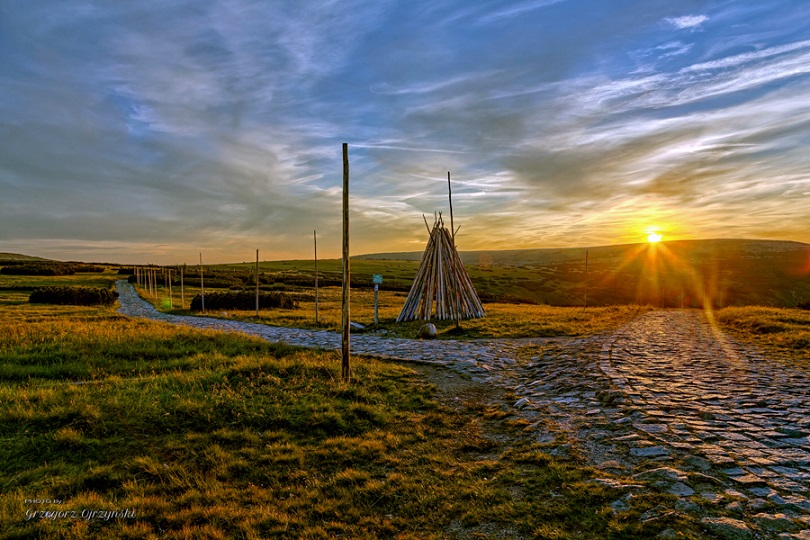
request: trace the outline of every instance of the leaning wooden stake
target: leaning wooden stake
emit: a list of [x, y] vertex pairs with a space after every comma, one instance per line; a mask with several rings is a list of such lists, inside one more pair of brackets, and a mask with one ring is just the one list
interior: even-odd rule
[[318, 270], [317, 247], [317, 239], [316, 232], [314, 229], [313, 233], [314, 247], [315, 271], [315, 321], [316, 325], [318, 324], [319, 314], [319, 301], [318, 278]]
[[350, 275], [349, 248], [349, 171], [348, 148], [347, 142], [342, 144], [343, 161], [343, 230], [342, 253], [343, 284], [342, 293], [342, 377], [345, 383], [350, 381]]
[[441, 216], [434, 226], [410, 291], [400, 314], [397, 318], [397, 322], [421, 319], [430, 320], [434, 316], [440, 320], [455, 319], [457, 310], [463, 318], [485, 317], [485, 312], [458, 253], [454, 247], [451, 232], [444, 228]]

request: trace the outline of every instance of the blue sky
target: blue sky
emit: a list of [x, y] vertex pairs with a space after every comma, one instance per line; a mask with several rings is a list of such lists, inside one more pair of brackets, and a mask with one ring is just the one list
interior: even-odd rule
[[341, 142], [350, 143], [352, 253], [423, 250], [426, 237], [421, 214], [447, 213], [446, 174], [451, 171], [460, 249], [587, 246], [641, 241], [652, 228], [671, 238], [754, 238], [810, 241], [810, 25], [810, 3], [797, 1], [673, 1], [645, 0], [406, 1], [141, 0], [137, 2], [8, 0], [0, 6], [0, 250], [58, 258], [123, 262], [194, 262], [200, 250], [209, 262], [250, 260], [258, 247], [266, 259], [311, 258], [312, 230], [318, 229], [320, 257], [340, 257]]

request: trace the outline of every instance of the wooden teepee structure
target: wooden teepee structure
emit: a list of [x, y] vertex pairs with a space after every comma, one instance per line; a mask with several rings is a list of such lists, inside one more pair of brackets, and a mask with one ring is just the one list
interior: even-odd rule
[[445, 227], [440, 215], [434, 225], [418, 271], [397, 322], [416, 320], [448, 320], [466, 318], [479, 318], [485, 316], [485, 311], [456, 249], [450, 232]]

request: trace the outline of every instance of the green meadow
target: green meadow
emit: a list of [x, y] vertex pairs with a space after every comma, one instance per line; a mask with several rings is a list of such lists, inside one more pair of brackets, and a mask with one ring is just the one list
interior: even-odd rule
[[[675, 514], [655, 523], [642, 523], [637, 516], [669, 499], [662, 495], [645, 495], [631, 512], [616, 515], [608, 505], [623, 495], [623, 490], [592, 481], [599, 475], [576, 458], [551, 458], [548, 445], [533, 444], [502, 394], [442, 370], [355, 357], [353, 382], [347, 385], [340, 381], [340, 361], [336, 353], [287, 347], [239, 334], [201, 331], [116, 315], [113, 308], [29, 305], [25, 291], [0, 290], [0, 439], [0, 538], [445, 538], [449, 537], [636, 538], [673, 526], [696, 538], [694, 524]], [[117, 280], [110, 272], [93, 277], [76, 277], [77, 282]]]
[[[340, 359], [336, 353], [271, 344], [245, 335], [197, 330], [119, 316], [113, 308], [29, 304], [28, 296], [34, 287], [56, 285], [112, 286], [121, 277], [112, 266], [104, 272], [57, 276], [0, 275], [0, 506], [0, 538], [647, 538], [671, 527], [687, 538], [701, 538], [698, 526], [686, 514], [670, 513], [655, 521], [642, 521], [643, 512], [673, 503], [672, 497], [649, 491], [635, 498], [632, 510], [617, 513], [609, 506], [627, 491], [596, 480], [610, 476], [587, 466], [581, 456], [553, 457], [550, 450], [568, 441], [562, 432], [551, 443], [535, 444], [525, 422], [513, 414], [513, 396], [442, 369], [359, 357], [353, 359], [354, 380], [348, 385], [340, 381]], [[517, 303], [515, 284], [535, 270], [490, 262], [488, 267], [470, 266], [474, 284], [490, 294], [486, 319], [439, 324], [441, 337], [472, 338], [580, 335], [610, 332], [652, 306], [626, 305], [591, 307]], [[407, 337], [415, 334], [418, 323], [395, 324], [417, 262], [361, 259], [352, 262], [358, 282], [352, 293], [353, 319], [370, 325], [370, 330]], [[732, 336], [806, 368], [810, 315], [803, 310], [748, 306], [718, 309], [714, 319]], [[298, 300], [298, 310], [263, 310], [258, 320], [269, 324], [338, 330], [341, 290], [331, 283], [319, 290], [319, 322], [315, 324], [311, 261], [262, 262], [263, 289], [286, 291]], [[207, 267], [213, 282], [250, 290], [250, 264]], [[176, 286], [170, 308], [167, 290], [159, 288], [152, 302], [166, 312], [186, 313], [195, 285], [188, 281], [184, 309]], [[379, 324], [373, 326], [373, 293], [364, 280], [376, 272], [384, 275]], [[339, 276], [338, 261], [322, 261], [323, 281]], [[250, 311], [211, 315], [255, 319]]]

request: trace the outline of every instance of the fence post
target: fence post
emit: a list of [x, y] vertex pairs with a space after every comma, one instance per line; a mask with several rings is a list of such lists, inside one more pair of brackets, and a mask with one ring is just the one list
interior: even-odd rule
[[350, 381], [350, 275], [349, 248], [349, 171], [348, 146], [346, 142], [342, 144], [343, 161], [343, 224], [342, 259], [343, 278], [342, 301], [342, 377], [345, 383]]

